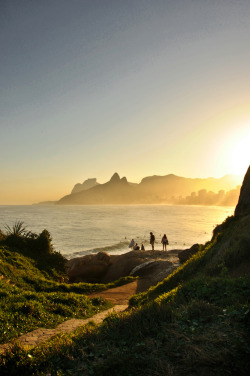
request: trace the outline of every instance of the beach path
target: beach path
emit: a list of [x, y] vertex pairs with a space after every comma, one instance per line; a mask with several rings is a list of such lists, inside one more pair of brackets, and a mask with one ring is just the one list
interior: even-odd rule
[[134, 282], [121, 286], [100, 292], [89, 295], [90, 298], [101, 297], [112, 302], [115, 306], [107, 310], [101, 312], [89, 318], [85, 319], [72, 319], [65, 321], [53, 329], [40, 328], [19, 337], [11, 342], [4, 344], [0, 345], [0, 353], [3, 353], [15, 343], [19, 343], [23, 348], [30, 348], [34, 347], [43, 342], [49, 339], [53, 336], [60, 333], [68, 333], [73, 331], [79, 327], [85, 325], [91, 321], [95, 322], [97, 324], [101, 323], [111, 312], [117, 313], [122, 312], [128, 309], [128, 301], [130, 297], [134, 294], [138, 292], [138, 280], [134, 281]]

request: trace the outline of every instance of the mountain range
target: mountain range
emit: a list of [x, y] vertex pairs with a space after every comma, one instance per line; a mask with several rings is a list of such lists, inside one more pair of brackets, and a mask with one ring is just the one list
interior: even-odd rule
[[209, 191], [215, 192], [220, 191], [220, 196], [223, 195], [223, 192], [235, 189], [237, 185], [241, 184], [241, 178], [236, 175], [227, 175], [221, 178], [190, 178], [180, 177], [173, 174], [162, 176], [152, 176], [143, 178], [139, 184], [133, 183], [127, 181], [126, 177], [120, 178], [119, 173], [114, 173], [110, 180], [103, 184], [99, 184], [96, 178], [86, 180], [81, 184], [79, 183], [74, 186], [71, 193], [63, 197], [54, 203], [60, 205], [96, 205], [107, 204], [163, 204], [176, 202], [176, 200], [189, 195], [196, 192], [203, 192], [203, 194]]

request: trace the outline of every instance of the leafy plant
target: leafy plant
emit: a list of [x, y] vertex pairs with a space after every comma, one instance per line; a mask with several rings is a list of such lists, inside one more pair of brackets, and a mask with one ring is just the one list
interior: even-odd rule
[[7, 231], [7, 236], [13, 235], [18, 236], [25, 236], [27, 235], [27, 231], [23, 221], [16, 221], [12, 227], [6, 224], [5, 227], [5, 228]]

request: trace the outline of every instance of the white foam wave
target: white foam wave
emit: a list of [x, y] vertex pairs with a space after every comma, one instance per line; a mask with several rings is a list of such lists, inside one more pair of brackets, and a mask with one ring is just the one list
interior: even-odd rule
[[64, 255], [67, 259], [71, 259], [77, 257], [79, 257], [91, 254], [95, 254], [100, 252], [104, 252], [116, 254], [121, 254], [130, 251], [129, 247], [129, 241], [121, 241], [119, 243], [102, 247], [99, 247], [91, 249], [74, 252], [66, 255]]

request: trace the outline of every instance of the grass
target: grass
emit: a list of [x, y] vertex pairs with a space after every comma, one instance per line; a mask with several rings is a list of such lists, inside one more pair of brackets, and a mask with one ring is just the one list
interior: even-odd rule
[[167, 296], [162, 296], [145, 306], [128, 313], [124, 313], [119, 315], [111, 314], [100, 327], [89, 326], [69, 335], [58, 336], [48, 343], [27, 351], [17, 347], [9, 351], [1, 360], [0, 370], [2, 375], [11, 375], [10, 370], [15, 369], [13, 374], [38, 375], [128, 375], [230, 375], [247, 375], [249, 370], [248, 365], [248, 358], [250, 354], [249, 337], [249, 307], [246, 303], [249, 296], [250, 285], [248, 278], [232, 279], [215, 278], [205, 284], [204, 281], [196, 280], [172, 292]]
[[63, 256], [52, 249], [50, 235], [44, 231], [42, 236], [25, 232], [21, 221], [14, 225], [12, 233], [10, 227], [6, 236], [2, 231], [0, 237], [0, 343], [5, 343], [17, 337], [40, 327], [53, 328], [63, 321], [72, 318], [85, 319], [103, 310], [110, 308], [112, 304], [100, 298], [88, 298], [87, 294], [122, 285], [136, 279], [132, 277], [125, 277], [108, 284], [68, 283], [65, 268], [66, 261]]
[[50, 279], [45, 271], [37, 269], [35, 260], [25, 256], [19, 251], [13, 251], [10, 247], [2, 246], [0, 249], [0, 273], [3, 277], [0, 281], [0, 343], [4, 343], [23, 334], [33, 330], [39, 327], [53, 328], [60, 323], [70, 318], [85, 318], [90, 317], [100, 311], [108, 308], [112, 305], [102, 299], [90, 299], [85, 295], [95, 292], [119, 286], [132, 281], [134, 277], [125, 277], [108, 284], [100, 284], [78, 283], [71, 284], [63, 282], [57, 282], [57, 279], [62, 279], [65, 275], [52, 271]]
[[23, 334], [31, 331], [40, 327], [50, 328], [54, 328], [60, 323], [71, 318], [85, 318], [90, 317], [104, 309], [108, 308], [112, 305], [100, 298], [90, 299], [86, 296], [74, 293], [56, 292], [45, 293], [23, 290], [18, 287], [8, 285], [2, 281], [0, 284], [0, 295], [1, 299], [0, 304], [0, 342], [4, 343]]

